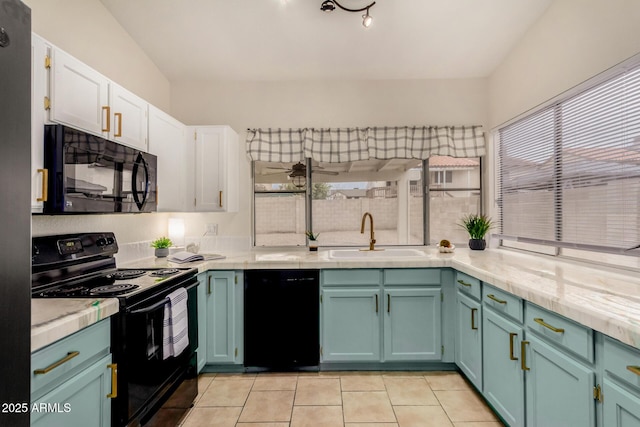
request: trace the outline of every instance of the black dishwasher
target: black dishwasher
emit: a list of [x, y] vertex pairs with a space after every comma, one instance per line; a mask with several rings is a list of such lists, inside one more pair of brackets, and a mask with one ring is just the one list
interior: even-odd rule
[[318, 367], [319, 361], [319, 270], [246, 270], [245, 275], [244, 315], [245, 359], [245, 367], [265, 368], [275, 370], [297, 370], [309, 367]]

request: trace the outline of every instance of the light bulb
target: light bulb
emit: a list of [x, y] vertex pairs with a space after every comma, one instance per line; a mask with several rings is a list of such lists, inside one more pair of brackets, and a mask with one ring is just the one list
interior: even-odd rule
[[368, 14], [368, 8], [366, 14], [362, 16], [363, 18], [363, 23], [362, 21], [363, 26], [367, 28], [371, 25], [372, 21], [372, 17]]

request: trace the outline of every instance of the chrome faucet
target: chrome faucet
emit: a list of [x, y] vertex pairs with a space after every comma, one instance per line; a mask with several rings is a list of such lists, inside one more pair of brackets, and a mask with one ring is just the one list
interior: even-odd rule
[[361, 229], [361, 234], [364, 234], [366, 217], [368, 216], [370, 220], [370, 235], [369, 248], [370, 252], [375, 250], [375, 245], [376, 241], [374, 235], [374, 224], [372, 215], [368, 212], [365, 212], [362, 218]]

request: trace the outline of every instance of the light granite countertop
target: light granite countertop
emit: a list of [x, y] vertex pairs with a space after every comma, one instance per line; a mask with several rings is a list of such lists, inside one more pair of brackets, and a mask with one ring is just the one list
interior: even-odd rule
[[[485, 282], [640, 349], [640, 275], [634, 272], [557, 259], [547, 256], [527, 254], [509, 250], [491, 249], [476, 252], [465, 248], [457, 248], [453, 254], [441, 254], [434, 248], [421, 248], [425, 256], [401, 259], [387, 258], [378, 254], [376, 258], [363, 257], [356, 260], [342, 260], [330, 259], [328, 250], [313, 252], [303, 249], [270, 250], [258, 249], [242, 252], [225, 254], [225, 259], [179, 264], [171, 263], [165, 258], [148, 258], [126, 263], [120, 263], [118, 267], [131, 268], [197, 267], [199, 272], [210, 270], [285, 269], [312, 268], [318, 269], [351, 268], [424, 268], [449, 267], [468, 274]], [[32, 351], [54, 341], [49, 340], [54, 334], [58, 339], [75, 331], [69, 326], [73, 324], [80, 326], [76, 330], [97, 321], [96, 307], [86, 300], [32, 300]], [[117, 299], [100, 300], [100, 319], [117, 312]], [[78, 320], [65, 320], [75, 317], [74, 310], [80, 312]]]
[[31, 299], [31, 353], [99, 321], [109, 317], [118, 312], [119, 308], [118, 300], [114, 298], [90, 299], [60, 298], [56, 299]]

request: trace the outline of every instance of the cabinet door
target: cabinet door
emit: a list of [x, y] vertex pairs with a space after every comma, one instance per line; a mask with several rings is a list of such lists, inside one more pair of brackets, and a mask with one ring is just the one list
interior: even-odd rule
[[525, 357], [525, 366], [529, 369], [526, 373], [526, 424], [530, 426], [564, 426], [587, 427], [595, 425], [595, 402], [593, 396], [593, 390], [595, 378], [594, 371], [576, 360], [539, 339], [531, 333], [527, 337], [529, 345], [525, 352], [521, 357]]
[[198, 338], [197, 361], [197, 368], [198, 374], [204, 367], [207, 360], [207, 277], [208, 277], [207, 273], [202, 273], [198, 275], [199, 286], [197, 291], [198, 323]]
[[148, 151], [147, 143], [148, 125], [148, 103], [142, 99], [118, 85], [111, 83], [110, 103], [111, 109], [111, 130], [109, 134], [109, 138], [120, 143], [124, 144], [142, 151]]
[[48, 71], [45, 65], [45, 59], [51, 55], [51, 46], [43, 39], [33, 33], [32, 38], [32, 108], [31, 161], [31, 211], [34, 213], [42, 213], [43, 207], [43, 202], [46, 197], [45, 191], [47, 173], [44, 169], [44, 126], [46, 121], [45, 106], [45, 97], [49, 96]]
[[111, 427], [111, 401], [107, 396], [112, 392], [111, 370], [108, 366], [111, 362], [111, 354], [102, 359], [60, 385], [40, 398], [31, 403], [31, 425], [41, 427], [64, 426]]
[[110, 117], [108, 97], [109, 93], [109, 81], [105, 77], [60, 49], [54, 48], [52, 57], [53, 61], [53, 71], [51, 89], [51, 103], [50, 120], [77, 128], [99, 136], [107, 137], [113, 125]]
[[378, 289], [326, 289], [322, 290], [322, 313], [323, 317], [322, 324], [323, 335], [322, 342], [322, 361], [380, 361], [380, 315], [381, 307]]
[[228, 125], [192, 128], [196, 134], [195, 157], [195, 211], [215, 211], [238, 212], [238, 158], [237, 135]]
[[523, 338], [523, 327], [494, 312], [490, 308], [484, 307], [482, 319], [483, 329], [483, 394], [490, 404], [511, 427], [524, 426], [525, 422], [524, 372], [521, 368], [520, 351], [520, 344]]
[[149, 152], [157, 156], [157, 208], [159, 212], [178, 212], [187, 210], [187, 187], [188, 173], [194, 170], [187, 163], [186, 126], [157, 108], [149, 106]]
[[604, 426], [629, 427], [640, 427], [640, 399], [636, 393], [632, 393], [609, 378], [605, 378], [603, 382], [603, 393], [605, 397], [603, 404], [604, 406]]
[[456, 300], [456, 338], [455, 361], [458, 366], [478, 389], [482, 391], [482, 331], [481, 304], [458, 290]]
[[383, 294], [384, 310], [384, 355], [386, 361], [395, 361], [399, 360], [408, 361], [441, 360], [441, 288], [414, 288], [412, 289], [385, 289]]
[[234, 362], [236, 350], [235, 339], [235, 299], [234, 295], [235, 277], [235, 272], [231, 271], [211, 271], [207, 273], [206, 289], [207, 295], [207, 363], [227, 363]]

